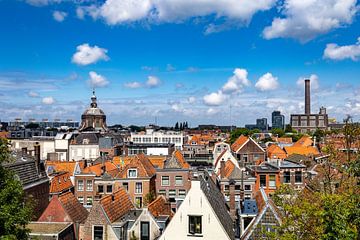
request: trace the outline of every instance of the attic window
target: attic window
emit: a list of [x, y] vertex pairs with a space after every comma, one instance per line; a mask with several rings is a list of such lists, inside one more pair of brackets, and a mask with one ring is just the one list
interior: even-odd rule
[[86, 139], [83, 139], [82, 143], [85, 144], [89, 144], [89, 139], [85, 138]]
[[189, 215], [189, 234], [202, 234], [202, 216], [193, 216]]
[[137, 169], [129, 169], [128, 172], [128, 178], [136, 178], [137, 176]]

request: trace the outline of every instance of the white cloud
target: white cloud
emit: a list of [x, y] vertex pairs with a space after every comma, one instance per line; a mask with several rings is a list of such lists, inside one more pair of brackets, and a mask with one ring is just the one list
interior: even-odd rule
[[244, 69], [236, 68], [233, 73], [234, 73], [234, 75], [228, 79], [228, 80], [224, 85], [221, 90], [225, 93], [229, 93], [238, 92], [242, 90], [244, 86], [250, 86], [251, 83], [250, 82], [247, 77], [248, 75], [248, 73], [246, 69]]
[[270, 72], [267, 73], [260, 77], [258, 81], [256, 82], [255, 87], [256, 88], [261, 91], [265, 91], [276, 90], [279, 86], [278, 78], [273, 76]]
[[[248, 23], [256, 12], [268, 10], [275, 4], [276, 0], [244, 0], [240, 1], [236, 0], [195, 0], [191, 1], [177, 0], [168, 1], [164, 0], [107, 0], [104, 4], [98, 7], [93, 6], [91, 9], [86, 9], [87, 13], [96, 19], [100, 17], [104, 19], [107, 24], [112, 25], [120, 24], [137, 21], [144, 20], [157, 23], [166, 22], [179, 22], [196, 17], [202, 17], [212, 15], [214, 16], [216, 21], [222, 18], [228, 21], [228, 19], [242, 23]], [[213, 23], [208, 26], [211, 27]]]
[[29, 91], [28, 94], [29, 97], [35, 98], [40, 97], [39, 93], [38, 93], [34, 91]]
[[84, 44], [77, 46], [77, 52], [73, 55], [72, 60], [72, 62], [77, 64], [80, 65], [88, 65], [94, 63], [95, 63], [100, 60], [104, 60], [105, 61], [109, 60], [109, 57], [105, 54], [109, 51], [108, 50], [103, 48], [99, 48], [98, 46], [91, 47], [88, 43], [84, 43]]
[[84, 19], [86, 13], [84, 9], [85, 8], [79, 7], [77, 7], [76, 12], [76, 16], [80, 19]]
[[150, 0], [107, 0], [98, 10], [98, 15], [105, 19], [106, 22], [110, 25], [114, 25], [123, 23], [128, 22], [137, 21], [147, 17], [150, 12], [152, 5]]
[[227, 100], [228, 96], [226, 95], [220, 90], [221, 91], [211, 93], [203, 97], [204, 103], [209, 106], [218, 106], [222, 104]]
[[285, 0], [282, 6], [279, 8], [285, 17], [281, 18], [277, 17], [273, 19], [272, 24], [264, 29], [263, 34], [266, 39], [270, 39], [282, 37], [285, 38], [293, 38], [298, 39], [303, 42], [309, 41], [319, 35], [324, 34], [332, 30], [343, 26], [352, 23], [354, 17], [358, 9], [356, 5], [357, 0]]
[[312, 74], [311, 73], [310, 78], [308, 78], [300, 77], [297, 81], [297, 85], [302, 88], [306, 85], [304, 85], [304, 80], [306, 79], [310, 79], [310, 85], [312, 90], [316, 90], [319, 89], [319, 79], [317, 75], [316, 74]]
[[54, 11], [53, 14], [54, 21], [55, 20], [59, 22], [63, 22], [67, 16], [68, 14], [66, 12], [60, 11]]
[[40, 7], [45, 6], [50, 4], [59, 3], [63, 1], [61, 0], [26, 0], [27, 3], [34, 6]]
[[207, 115], [214, 115], [220, 112], [220, 110], [219, 109], [209, 108], [206, 112]]
[[55, 101], [53, 97], [46, 97], [42, 98], [42, 103], [48, 105], [50, 105], [54, 103]]
[[154, 76], [148, 76], [148, 80], [146, 82], [146, 86], [150, 87], [148, 88], [153, 88], [158, 87], [161, 83], [160, 79]]
[[90, 80], [89, 78], [88, 82], [91, 87], [104, 87], [108, 85], [109, 84], [109, 80], [108, 82], [105, 77], [93, 71], [90, 71], [89, 74]]
[[352, 61], [357, 61], [360, 56], [360, 36], [357, 40], [356, 44], [350, 45], [338, 46], [337, 44], [331, 43], [326, 45], [326, 49], [324, 51], [323, 57], [328, 59], [337, 60], [343, 60], [348, 58], [354, 60]]
[[142, 84], [139, 82], [135, 81], [133, 82], [128, 82], [124, 84], [125, 87], [133, 89], [140, 88], [142, 87]]

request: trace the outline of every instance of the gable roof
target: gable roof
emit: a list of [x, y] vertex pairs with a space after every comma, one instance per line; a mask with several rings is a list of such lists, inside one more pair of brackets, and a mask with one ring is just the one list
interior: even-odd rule
[[127, 178], [127, 170], [133, 168], [138, 170], [138, 177], [150, 178], [151, 177], [155, 175], [156, 171], [154, 167], [148, 158], [143, 154], [139, 154], [133, 157], [130, 161], [116, 176], [118, 178]]
[[68, 172], [59, 172], [61, 173], [57, 173], [52, 179], [50, 185], [50, 193], [59, 193], [72, 188], [73, 186], [73, 185], [70, 179], [70, 173]]
[[74, 194], [70, 192], [65, 192], [67, 193], [60, 194], [58, 198], [68, 215], [69, 215], [73, 222], [84, 222], [88, 215], [88, 212], [84, 207], [77, 199], [74, 195]]
[[200, 186], [210, 205], [222, 226], [229, 237], [230, 239], [234, 239], [234, 235], [233, 222], [231, 216], [229, 215], [227, 207], [223, 194], [221, 193], [216, 185], [209, 176], [205, 173], [205, 177], [200, 176]]
[[249, 137], [242, 135], [231, 145], [231, 150], [235, 152], [237, 152], [249, 139]]
[[166, 156], [158, 156], [150, 155], [152, 156], [147, 156], [148, 158], [155, 168], [162, 169], [164, 168], [164, 163], [166, 159]]
[[292, 144], [293, 142], [291, 137], [272, 137], [273, 140], [279, 143], [286, 144]]
[[85, 165], [85, 161], [45, 161], [45, 169], [49, 169], [49, 166], [53, 170], [57, 172], [69, 172], [72, 176], [74, 172], [77, 164], [80, 168], [81, 169], [83, 169]]
[[117, 220], [127, 213], [132, 209], [134, 209], [134, 206], [131, 201], [129, 196], [126, 191], [122, 186], [118, 191], [117, 191], [112, 194], [102, 198], [100, 201], [100, 205], [101, 205], [106, 215], [111, 223], [115, 222]]
[[93, 173], [97, 176], [101, 176], [103, 172], [103, 167], [105, 167], [105, 172], [108, 172], [115, 171], [118, 169], [116, 165], [113, 163], [109, 161], [107, 161], [103, 163], [94, 164], [96, 165], [89, 166], [84, 169], [83, 169], [82, 173]]
[[189, 169], [190, 167], [190, 166], [186, 161], [182, 154], [179, 150], [175, 150], [177, 151], [173, 152], [172, 156], [165, 161], [164, 164], [164, 169], [174, 168], [179, 169]]
[[261, 189], [256, 193], [255, 198], [257, 204], [258, 212], [257, 216], [253, 219], [245, 230], [241, 237], [242, 240], [246, 240], [249, 239], [259, 223], [260, 223], [262, 218], [264, 217], [267, 210], [271, 211], [278, 223], [280, 224], [282, 223], [281, 219], [281, 215], [279, 211], [274, 203], [266, 194], [263, 188], [259, 188]]
[[277, 157], [278, 158], [283, 159], [281, 158], [286, 158], [286, 152], [277, 145], [275, 144], [270, 145], [267, 149], [267, 156], [270, 158], [274, 156], [272, 155], [276, 155]]
[[168, 216], [171, 218], [174, 214], [171, 209], [171, 205], [170, 204], [163, 195], [159, 195], [157, 198], [148, 205], [148, 209], [152, 215], [156, 218], [160, 216]]
[[313, 155], [311, 156], [315, 156], [320, 155], [320, 153], [316, 147], [310, 146], [290, 146], [288, 147], [284, 147], [285, 150], [288, 155], [297, 154], [308, 156]]
[[305, 135], [301, 137], [298, 141], [293, 144], [293, 146], [298, 146], [298, 147], [302, 146], [303, 147], [312, 146], [313, 142], [311, 138], [309, 136]]

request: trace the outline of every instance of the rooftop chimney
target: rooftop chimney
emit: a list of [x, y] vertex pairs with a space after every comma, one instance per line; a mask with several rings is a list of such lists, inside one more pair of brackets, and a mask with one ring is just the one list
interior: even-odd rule
[[225, 177], [225, 161], [223, 160], [221, 160], [220, 165], [220, 177], [221, 179]]
[[305, 79], [305, 113], [306, 115], [310, 115], [311, 114], [310, 105], [311, 105], [310, 102], [310, 79]]
[[236, 210], [235, 193], [235, 181], [231, 180], [233, 181], [230, 181], [229, 186], [229, 196], [230, 200], [229, 202], [230, 214], [233, 220], [233, 222], [236, 218]]

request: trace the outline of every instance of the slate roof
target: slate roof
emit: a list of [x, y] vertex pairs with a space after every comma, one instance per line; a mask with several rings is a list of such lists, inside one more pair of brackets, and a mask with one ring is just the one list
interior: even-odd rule
[[310, 159], [306, 156], [299, 154], [292, 154], [288, 156], [285, 160], [291, 161], [293, 162], [302, 163]]
[[114, 222], [123, 216], [127, 213], [132, 209], [134, 209], [134, 206], [131, 201], [129, 196], [124, 188], [120, 187], [119, 190], [115, 192], [111, 195], [104, 197], [100, 200], [100, 203], [102, 207], [110, 222], [112, 223]]
[[67, 190], [72, 188], [73, 186], [73, 185], [70, 179], [70, 173], [66, 172], [59, 172], [61, 173], [57, 173], [52, 179], [50, 185], [50, 193], [59, 193]]
[[148, 209], [152, 215], [156, 218], [157, 218], [160, 216], [168, 216], [171, 218], [174, 214], [171, 209], [171, 206], [169, 202], [168, 203], [166, 199], [164, 196], [160, 195], [153, 201], [148, 205]]
[[234, 239], [234, 233], [233, 222], [231, 216], [229, 215], [225, 200], [223, 195], [219, 190], [215, 183], [211, 180], [210, 176], [206, 173], [205, 172], [204, 177], [200, 175], [200, 186], [208, 201], [216, 215], [230, 239]]
[[[99, 143], [99, 135], [98, 133], [90, 132], [81, 132], [74, 140], [71, 144], [76, 144], [81, 145], [85, 144], [88, 145], [98, 145]], [[85, 143], [86, 142], [88, 143]]]
[[35, 160], [31, 160], [27, 158], [23, 158], [23, 160], [21, 160], [17, 159], [17, 161], [13, 163], [9, 163], [4, 165], [4, 167], [5, 167], [12, 170], [19, 178], [25, 190], [27, 188], [34, 184], [41, 183], [45, 181], [49, 181], [47, 176], [46, 176], [45, 172], [40, 172], [39, 174], [36, 164]]
[[88, 212], [84, 207], [77, 199], [72, 192], [67, 192], [62, 194], [58, 196], [58, 198], [68, 215], [69, 215], [73, 222], [81, 222], [85, 221], [88, 215]]

